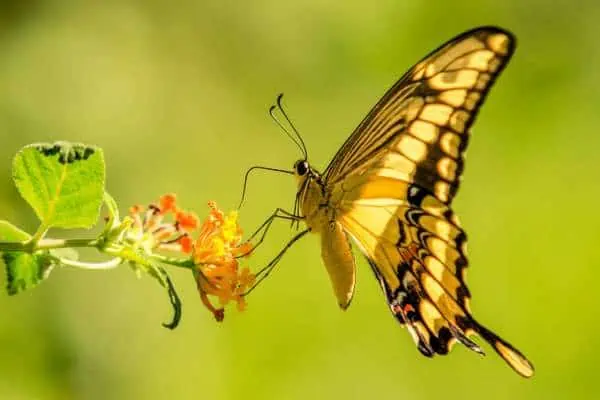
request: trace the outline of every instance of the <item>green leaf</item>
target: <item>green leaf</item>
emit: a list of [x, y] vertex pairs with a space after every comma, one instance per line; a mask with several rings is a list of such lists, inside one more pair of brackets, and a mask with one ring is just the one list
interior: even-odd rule
[[45, 252], [41, 252], [32, 254], [21, 252], [10, 252], [1, 254], [6, 266], [7, 284], [7, 291], [9, 295], [14, 295], [26, 290], [34, 287], [47, 277], [55, 264], [52, 257]]
[[[54, 264], [53, 258], [45, 251], [42, 251], [32, 254], [21, 252], [6, 252], [1, 255], [6, 267], [7, 285], [7, 291], [9, 295], [14, 295], [20, 292], [34, 287], [48, 276]], [[6, 221], [0, 221], [0, 241], [19, 241], [23, 242], [30, 239], [30, 235]]]
[[95, 147], [65, 142], [58, 142], [54, 144], [35, 144], [27, 146], [17, 153], [13, 161], [13, 180], [20, 194], [30, 205], [34, 210], [44, 227], [75, 228], [89, 228], [97, 221], [103, 199], [105, 178], [105, 168], [102, 150]]

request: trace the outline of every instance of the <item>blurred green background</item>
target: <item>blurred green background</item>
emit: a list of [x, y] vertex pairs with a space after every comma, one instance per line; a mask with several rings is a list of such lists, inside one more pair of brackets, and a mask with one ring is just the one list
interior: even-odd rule
[[[217, 324], [201, 305], [192, 278], [184, 271], [172, 271], [185, 305], [182, 326], [172, 332], [159, 326], [171, 313], [165, 294], [151, 278], [138, 279], [126, 266], [108, 273], [61, 269], [35, 290], [14, 297], [0, 296], [0, 399], [229, 399], [434, 398], [539, 399], [594, 398], [600, 394], [596, 364], [600, 358], [598, 280], [600, 276], [599, 148], [600, 104], [600, 6], [597, 2], [491, 1], [428, 2], [390, 0], [353, 4], [343, 1], [116, 1], [17, 0], [0, 2], [0, 182], [0, 216], [33, 231], [36, 220], [10, 183], [10, 159], [21, 146], [32, 142], [62, 139], [97, 144], [106, 150], [109, 190], [125, 211], [129, 204], [149, 202], [166, 192], [177, 192], [183, 205], [205, 216], [207, 200], [215, 199], [224, 210], [237, 206], [244, 170], [254, 164], [289, 168], [300, 154], [266, 115], [278, 92], [285, 91], [288, 110], [307, 141], [312, 162], [321, 169], [378, 98], [410, 66], [447, 39], [476, 25], [495, 24], [513, 31], [519, 40], [516, 55], [495, 87], [474, 126], [463, 185], [454, 205], [469, 235], [470, 262], [469, 279], [474, 315], [523, 351], [535, 363], [537, 375], [531, 380], [521, 379], [488, 348], [485, 359], [457, 345], [451, 355], [430, 360], [420, 356], [407, 332], [390, 316], [378, 286], [364, 260], [359, 263], [357, 294], [348, 312], [339, 312], [320, 258], [317, 237], [309, 237], [292, 248], [269, 279], [250, 298], [246, 313], [230, 310], [223, 324]], [[247, 232], [252, 230], [277, 206], [292, 208], [296, 183], [287, 176], [255, 175], [240, 217]], [[288, 224], [280, 223], [252, 261], [254, 268], [265, 264], [291, 236]]]

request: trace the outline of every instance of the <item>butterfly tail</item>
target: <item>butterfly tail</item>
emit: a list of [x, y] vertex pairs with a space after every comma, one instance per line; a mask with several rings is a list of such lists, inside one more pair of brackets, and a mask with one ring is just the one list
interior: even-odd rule
[[486, 341], [491, 345], [501, 358], [505, 360], [506, 363], [520, 375], [527, 378], [533, 376], [534, 372], [534, 368], [532, 364], [520, 351], [488, 329], [473, 320], [475, 331]]

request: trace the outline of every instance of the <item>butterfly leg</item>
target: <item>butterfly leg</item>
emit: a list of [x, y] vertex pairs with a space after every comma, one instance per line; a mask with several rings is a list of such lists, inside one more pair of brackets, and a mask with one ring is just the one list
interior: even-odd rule
[[263, 280], [267, 278], [277, 264], [283, 256], [288, 249], [296, 242], [311, 230], [307, 229], [294, 236], [274, 258], [264, 267], [256, 274], [256, 281], [254, 285], [247, 291], [242, 295], [246, 296], [256, 288]]
[[261, 244], [262, 244], [273, 222], [277, 219], [289, 220], [293, 221], [298, 220], [303, 218], [293, 214], [281, 208], [277, 208], [270, 217], [267, 218], [251, 236], [247, 239], [245, 243], [249, 243], [253, 240], [260, 235], [260, 237], [256, 243], [252, 247], [252, 249], [245, 253], [238, 256], [237, 258], [245, 257], [257, 248]]

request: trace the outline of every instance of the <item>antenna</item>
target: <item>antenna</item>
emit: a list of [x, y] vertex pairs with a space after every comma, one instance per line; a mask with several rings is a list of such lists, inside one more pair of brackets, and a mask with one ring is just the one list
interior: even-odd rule
[[299, 132], [287, 114], [282, 105], [283, 93], [280, 93], [277, 98], [276, 102], [279, 109], [282, 114], [285, 118], [288, 124], [292, 129], [298, 139], [300, 144], [295, 140], [301, 149], [304, 155], [304, 160], [307, 160], [308, 155], [305, 143]]
[[276, 110], [277, 106], [274, 105], [269, 108], [269, 113], [271, 117], [276, 123], [286, 134], [298, 147], [302, 152], [304, 156], [305, 152], [301, 144], [290, 132], [281, 122], [275, 115], [274, 112]]

